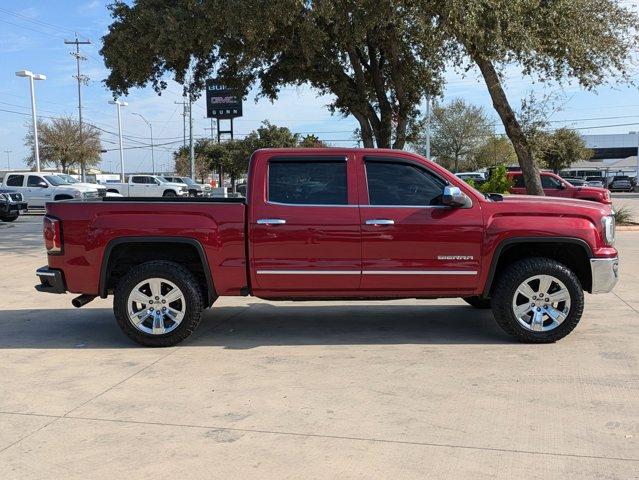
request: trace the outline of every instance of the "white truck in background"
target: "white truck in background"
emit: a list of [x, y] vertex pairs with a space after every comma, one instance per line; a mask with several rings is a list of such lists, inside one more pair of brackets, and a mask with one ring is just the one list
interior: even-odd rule
[[5, 174], [3, 183], [4, 187], [13, 190], [22, 194], [24, 201], [28, 203], [28, 207], [44, 207], [47, 202], [78, 199], [87, 200], [95, 200], [100, 198], [107, 193], [103, 190], [98, 191], [98, 186], [89, 186], [85, 184], [71, 184], [66, 181], [55, 173], [43, 172], [16, 172], [12, 171]]
[[126, 197], [181, 197], [189, 195], [189, 188], [184, 184], [168, 182], [161, 177], [153, 175], [130, 175], [125, 183], [118, 183], [109, 181], [104, 184], [108, 192], [118, 193]]

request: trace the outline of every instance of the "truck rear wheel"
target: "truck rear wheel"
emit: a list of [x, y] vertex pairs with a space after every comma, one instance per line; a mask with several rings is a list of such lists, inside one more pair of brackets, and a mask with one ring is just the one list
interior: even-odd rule
[[492, 295], [492, 306], [495, 319], [502, 329], [522, 342], [533, 343], [551, 343], [559, 340], [569, 334], [577, 325], [583, 312], [584, 304], [583, 289], [576, 275], [564, 265], [551, 259], [541, 257], [521, 260], [507, 266], [498, 280]]
[[20, 215], [4, 215], [0, 216], [0, 221], [7, 222], [11, 222], [15, 221], [18, 217]]
[[196, 279], [187, 269], [176, 263], [163, 261], [151, 261], [132, 268], [119, 282], [115, 290], [114, 303], [114, 312], [118, 325], [126, 335], [134, 341], [144, 346], [159, 347], [171, 346], [181, 342], [193, 333], [200, 322], [203, 306], [202, 294]]
[[177, 195], [174, 191], [170, 190], [167, 190], [163, 193], [163, 197], [176, 197]]

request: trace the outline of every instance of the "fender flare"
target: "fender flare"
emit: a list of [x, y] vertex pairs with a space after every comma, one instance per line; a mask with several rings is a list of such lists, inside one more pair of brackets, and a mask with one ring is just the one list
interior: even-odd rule
[[212, 304], [216, 296], [214, 284], [208, 261], [202, 244], [196, 239], [185, 237], [159, 237], [149, 236], [147, 237], [119, 237], [111, 240], [104, 249], [101, 265], [100, 272], [98, 293], [101, 298], [107, 298], [107, 283], [109, 259], [114, 248], [124, 244], [147, 243], [167, 243], [186, 244], [195, 247], [203, 267], [207, 285], [207, 295], [208, 307]]
[[494, 282], [497, 265], [504, 251], [510, 246], [523, 243], [561, 243], [577, 245], [584, 249], [589, 259], [594, 257], [590, 246], [585, 240], [574, 237], [515, 237], [506, 239], [500, 242], [493, 254], [489, 271], [481, 297], [487, 298]]

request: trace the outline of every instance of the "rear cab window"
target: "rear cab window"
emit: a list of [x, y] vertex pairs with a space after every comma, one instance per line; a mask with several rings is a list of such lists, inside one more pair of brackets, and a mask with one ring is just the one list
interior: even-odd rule
[[268, 169], [268, 182], [267, 199], [271, 203], [294, 205], [348, 205], [348, 199], [347, 162], [343, 159], [297, 159], [292, 158], [274, 158], [269, 160]]

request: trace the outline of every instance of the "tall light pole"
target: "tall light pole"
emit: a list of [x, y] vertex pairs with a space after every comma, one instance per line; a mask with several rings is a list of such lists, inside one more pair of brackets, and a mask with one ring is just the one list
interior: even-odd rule
[[10, 153], [12, 153], [12, 151], [7, 149], [7, 150], [3, 151], [6, 153], [7, 159], [7, 164], [8, 170], [11, 170], [10, 161]]
[[36, 171], [40, 173], [40, 164], [39, 149], [37, 129], [37, 121], [34, 86], [34, 80], [46, 80], [46, 76], [42, 74], [35, 74], [27, 70], [22, 70], [15, 73], [17, 77], [25, 77], [29, 78], [31, 99], [32, 115], [33, 126], [34, 146], [34, 154], [36, 165]]
[[152, 125], [144, 116], [139, 113], [132, 113], [132, 115], [135, 115], [140, 117], [147, 125], [150, 129], [151, 149], [152, 170], [152, 174], [155, 175], [155, 168], [154, 153], [153, 132]]
[[123, 148], [122, 136], [121, 119], [121, 106], [128, 106], [128, 103], [123, 101], [117, 100], [112, 100], [107, 103], [116, 105], [117, 113], [118, 124], [119, 146], [120, 168], [120, 179], [123, 184], [125, 180], [124, 171]]

